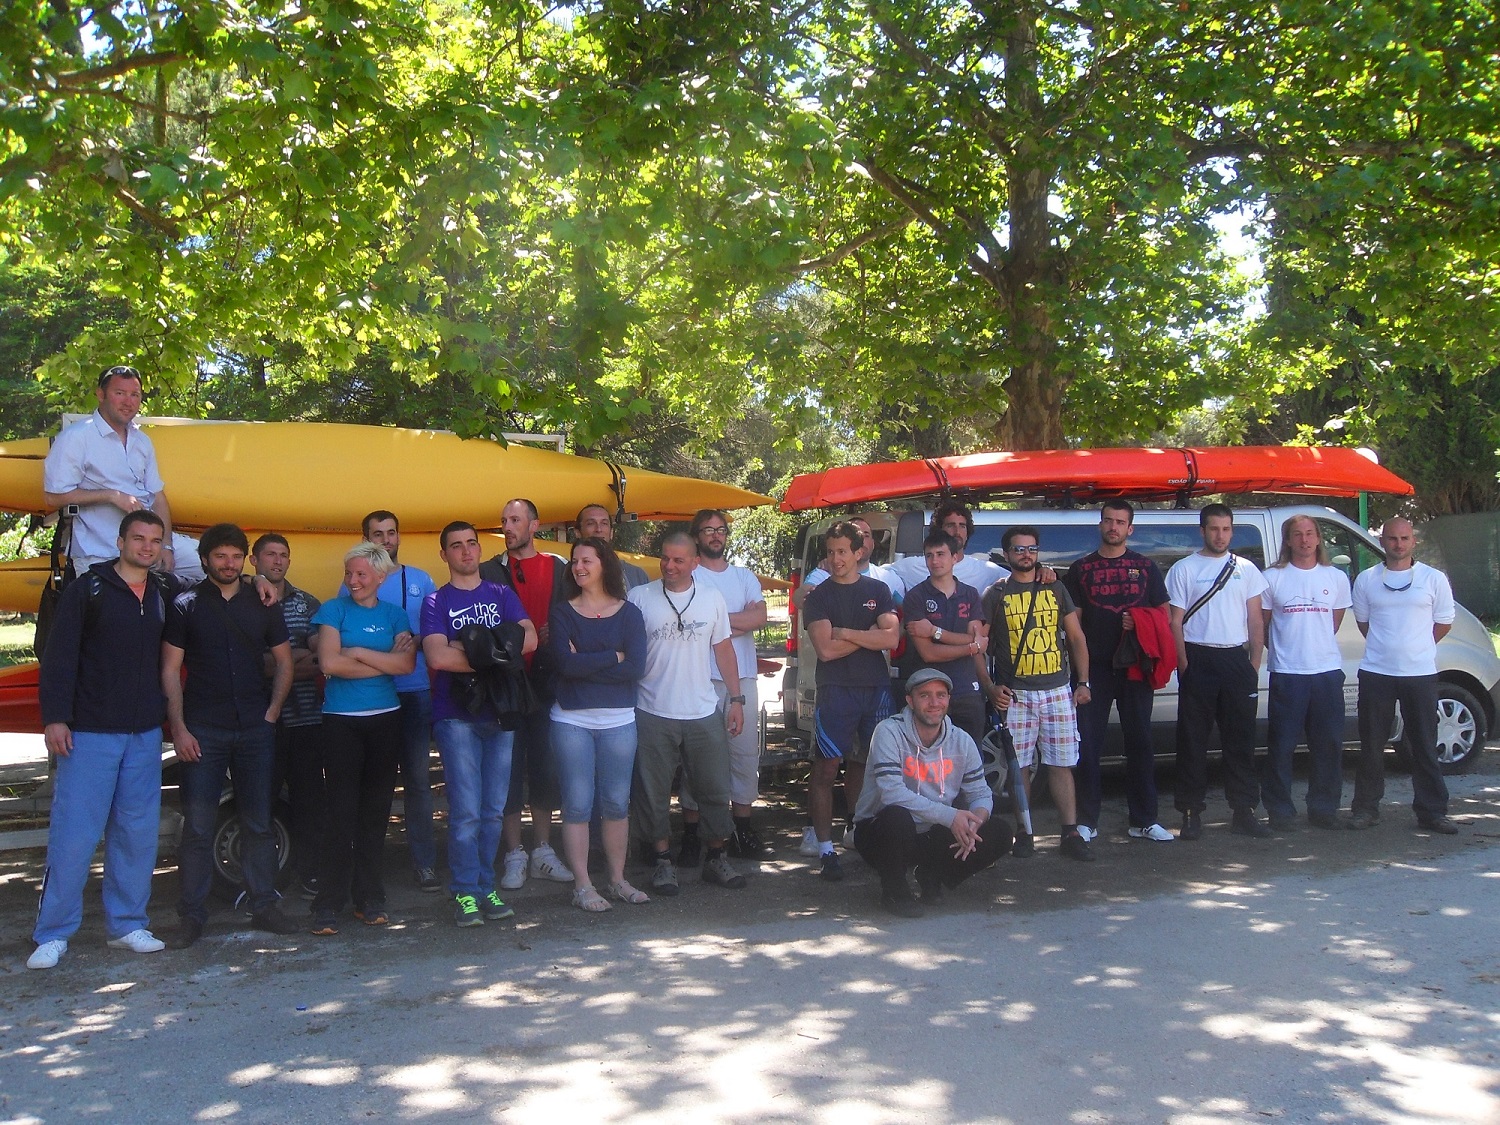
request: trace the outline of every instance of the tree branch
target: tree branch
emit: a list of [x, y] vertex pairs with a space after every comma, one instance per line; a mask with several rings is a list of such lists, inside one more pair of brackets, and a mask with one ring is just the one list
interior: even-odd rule
[[835, 265], [865, 246], [896, 233], [912, 223], [917, 217], [913, 212], [905, 217], [866, 231], [843, 243], [817, 258], [803, 260], [790, 267], [792, 273], [805, 274]]
[[[861, 164], [873, 180], [943, 240], [950, 240], [953, 235], [952, 228], [938, 216], [934, 208], [937, 202], [927, 191], [916, 184], [893, 175], [871, 161], [861, 160]], [[1004, 267], [1001, 263], [987, 260], [976, 251], [968, 255], [968, 264], [981, 278], [998, 291], [1003, 292]]]
[[103, 66], [53, 75], [52, 80], [59, 88], [76, 89], [90, 86], [103, 81], [139, 70], [159, 67], [186, 60], [189, 56], [180, 52], [152, 52], [134, 56]]

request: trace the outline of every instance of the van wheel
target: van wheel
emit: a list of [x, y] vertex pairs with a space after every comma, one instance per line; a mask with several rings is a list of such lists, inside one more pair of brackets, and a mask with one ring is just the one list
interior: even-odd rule
[[[243, 889], [243, 874], [241, 858], [243, 839], [236, 803], [232, 799], [220, 805], [211, 846], [215, 891], [232, 902]], [[291, 878], [292, 845], [290, 831], [290, 805], [279, 801], [273, 805], [271, 829], [277, 852], [277, 871], [275, 884], [278, 889], [284, 888]]]
[[[1486, 715], [1481, 705], [1467, 689], [1452, 683], [1440, 683], [1438, 694], [1437, 756], [1442, 773], [1447, 775], [1464, 773], [1471, 769], [1484, 750], [1488, 733]], [[1409, 770], [1412, 762], [1411, 751], [1404, 730], [1399, 730], [1393, 741], [1398, 766]]]

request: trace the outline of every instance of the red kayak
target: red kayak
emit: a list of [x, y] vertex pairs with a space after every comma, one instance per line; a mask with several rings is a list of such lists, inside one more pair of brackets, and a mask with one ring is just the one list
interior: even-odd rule
[[1294, 495], [1352, 497], [1364, 492], [1412, 495], [1413, 486], [1355, 450], [1342, 447], [1247, 446], [1192, 448], [1124, 448], [999, 452], [832, 468], [795, 477], [780, 504], [781, 511], [790, 512], [932, 495], [955, 494], [978, 500], [1028, 496], [1087, 503], [1115, 497], [1141, 501], [1178, 500], [1220, 493], [1281, 493]]
[[0, 731], [23, 733], [43, 733], [38, 695], [39, 681], [39, 665], [35, 662], [0, 669]]

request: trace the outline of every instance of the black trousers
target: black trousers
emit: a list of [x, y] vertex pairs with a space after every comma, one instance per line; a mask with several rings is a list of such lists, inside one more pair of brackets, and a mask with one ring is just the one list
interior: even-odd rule
[[956, 837], [946, 827], [934, 825], [924, 832], [918, 832], [916, 822], [909, 810], [893, 805], [883, 808], [875, 817], [856, 823], [855, 847], [863, 859], [878, 873], [883, 885], [904, 884], [907, 870], [916, 865], [934, 874], [943, 885], [950, 887], [991, 866], [1010, 849], [1013, 839], [1009, 822], [992, 816], [979, 829], [979, 845], [965, 860], [956, 859], [951, 849]]
[[272, 792], [274, 798], [286, 785], [291, 811], [292, 862], [299, 877], [305, 881], [319, 873], [322, 831], [327, 807], [324, 771], [323, 726], [319, 723], [291, 727], [279, 723], [276, 730], [276, 756]]
[[1090, 660], [1091, 701], [1078, 708], [1080, 751], [1078, 766], [1074, 767], [1078, 823], [1097, 829], [1101, 810], [1101, 759], [1106, 740], [1112, 706], [1118, 710], [1126, 760], [1127, 796], [1130, 827], [1145, 828], [1158, 821], [1158, 798], [1155, 780], [1155, 761], [1151, 735], [1151, 715], [1155, 696], [1149, 682], [1128, 679], [1127, 671], [1114, 669], [1106, 659]]
[[404, 741], [400, 710], [361, 716], [325, 714], [323, 722], [328, 815], [325, 824], [319, 890], [313, 911], [338, 911], [351, 896], [357, 909], [384, 907], [383, 850]]
[[1244, 647], [1224, 649], [1187, 644], [1188, 669], [1179, 671], [1179, 685], [1174, 805], [1180, 812], [1202, 812], [1206, 806], [1207, 776], [1207, 747], [1213, 728], [1218, 727], [1225, 771], [1226, 797], [1231, 810], [1253, 810], [1260, 801], [1259, 781], [1254, 764], [1255, 726], [1258, 702], [1257, 676]]
[[1410, 750], [1413, 791], [1412, 809], [1420, 821], [1429, 821], [1447, 815], [1449, 796], [1436, 754], [1438, 676], [1396, 677], [1359, 670], [1358, 718], [1360, 745], [1351, 810], [1377, 814], [1384, 795], [1384, 754], [1394, 722], [1395, 707], [1400, 705], [1406, 739]]

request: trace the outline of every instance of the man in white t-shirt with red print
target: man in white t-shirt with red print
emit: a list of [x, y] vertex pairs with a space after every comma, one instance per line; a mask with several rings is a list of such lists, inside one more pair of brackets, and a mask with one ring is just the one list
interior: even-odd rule
[[1354, 584], [1352, 598], [1356, 621], [1367, 642], [1358, 673], [1360, 750], [1349, 827], [1366, 829], [1378, 822], [1384, 790], [1383, 758], [1399, 702], [1412, 761], [1413, 809], [1420, 829], [1447, 835], [1457, 834], [1458, 826], [1447, 814], [1449, 797], [1436, 754], [1438, 681], [1435, 646], [1450, 630], [1457, 614], [1450, 583], [1443, 573], [1413, 559], [1416, 532], [1408, 520], [1396, 518], [1385, 522], [1380, 539], [1387, 561], [1360, 573]]
[[1279, 558], [1264, 574], [1268, 589], [1262, 597], [1270, 671], [1268, 752], [1261, 769], [1262, 794], [1274, 832], [1296, 829], [1296, 812], [1291, 793], [1293, 752], [1304, 735], [1311, 755], [1306, 807], [1308, 823], [1322, 829], [1341, 828], [1336, 815], [1341, 801], [1344, 709], [1342, 660], [1336, 635], [1352, 597], [1346, 574], [1330, 564], [1316, 520], [1299, 514], [1283, 522]]
[[1267, 582], [1255, 564], [1228, 552], [1233, 535], [1233, 512], [1224, 504], [1209, 504], [1199, 512], [1203, 549], [1176, 562], [1168, 572], [1166, 583], [1170, 601], [1170, 623], [1177, 649], [1179, 689], [1174, 804], [1184, 817], [1178, 838], [1188, 841], [1201, 837], [1201, 812], [1206, 808], [1208, 739], [1217, 724], [1225, 773], [1226, 798], [1232, 811], [1231, 832], [1265, 838], [1272, 832], [1254, 813], [1261, 797], [1254, 762], [1255, 725], [1258, 701], [1258, 674], [1265, 646], [1262, 601]]

